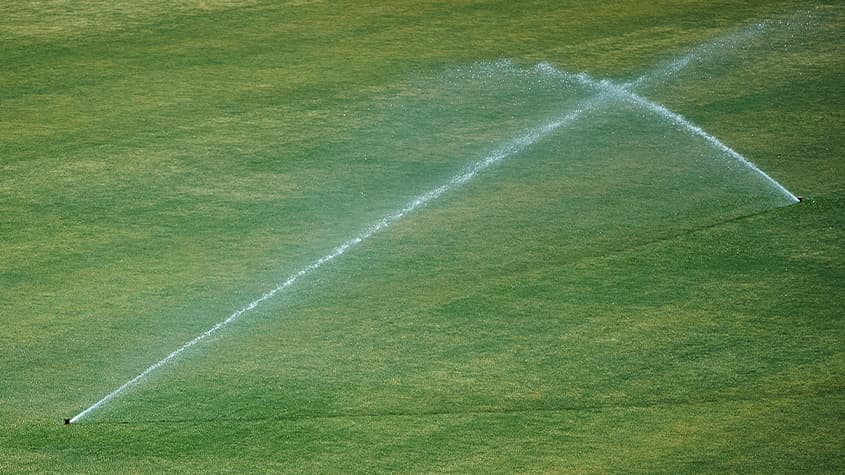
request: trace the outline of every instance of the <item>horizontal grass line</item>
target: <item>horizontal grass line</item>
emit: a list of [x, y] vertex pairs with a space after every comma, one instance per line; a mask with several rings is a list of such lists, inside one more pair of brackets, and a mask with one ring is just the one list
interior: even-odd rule
[[629, 251], [669, 242], [691, 236], [732, 224], [748, 220], [768, 214], [781, 211], [784, 208], [771, 208], [733, 217], [707, 224], [686, 228], [673, 233], [669, 233], [626, 246], [618, 247], [604, 253], [579, 260], [580, 261], [585, 261], [598, 258], [602, 258]]
[[830, 396], [842, 396], [842, 388], [831, 388], [826, 390], [810, 393], [804, 392], [758, 393], [752, 396], [731, 396], [693, 399], [665, 398], [639, 402], [551, 406], [530, 408], [482, 408], [462, 410], [402, 411], [393, 411], [366, 413], [304, 414], [299, 415], [252, 417], [232, 417], [165, 419], [106, 421], [91, 422], [85, 425], [98, 426], [111, 426], [168, 425], [226, 423], [292, 422], [316, 420], [399, 418], [420, 418], [462, 416], [557, 413], [574, 412], [602, 412], [612, 410], [705, 406], [715, 404], [770, 401], [800, 399], [818, 399]]

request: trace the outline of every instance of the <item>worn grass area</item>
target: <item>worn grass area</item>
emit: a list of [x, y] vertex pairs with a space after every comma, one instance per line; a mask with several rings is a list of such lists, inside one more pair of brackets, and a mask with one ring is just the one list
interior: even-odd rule
[[[842, 90], [843, 8], [819, 2], [770, 2], [742, 7], [700, 2], [569, 3], [529, 2], [168, 2], [151, 0], [116, 6], [95, 2], [7, 2], [0, 6], [0, 415], [0, 472], [516, 472], [843, 471], [845, 250]], [[626, 82], [693, 51], [702, 52], [685, 70], [649, 82], [640, 91], [700, 125], [807, 200], [792, 207], [695, 137], [626, 103], [612, 103], [543, 139], [321, 268], [76, 425], [60, 424], [171, 351], [381, 218], [522, 134], [593, 97], [590, 89], [537, 74], [536, 62]], [[765, 32], [701, 49], [767, 18]]]

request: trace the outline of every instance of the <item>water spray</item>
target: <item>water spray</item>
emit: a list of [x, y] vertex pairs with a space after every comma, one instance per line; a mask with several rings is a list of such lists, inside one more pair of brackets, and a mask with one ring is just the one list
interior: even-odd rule
[[689, 121], [681, 115], [668, 109], [664, 106], [641, 96], [631, 90], [638, 82], [618, 84], [605, 79], [597, 80], [585, 73], [571, 74], [556, 69], [547, 63], [540, 63], [537, 68], [547, 73], [554, 74], [570, 80], [574, 80], [581, 84], [595, 89], [606, 94], [623, 100], [638, 106], [656, 115], [662, 119], [681, 127], [685, 131], [706, 141], [715, 149], [733, 159], [756, 174], [786, 198], [792, 203], [797, 203], [803, 200], [795, 195], [749, 160], [698, 126]]
[[65, 424], [75, 423], [121, 394], [144, 379], [149, 375], [197, 344], [211, 336], [282, 291], [293, 285], [296, 281], [343, 254], [347, 251], [411, 213], [435, 200], [448, 191], [469, 182], [480, 173], [508, 157], [518, 153], [557, 129], [574, 122], [593, 106], [594, 100], [584, 102], [572, 112], [567, 113], [552, 121], [536, 127], [513, 139], [484, 158], [475, 162], [459, 174], [450, 179], [447, 183], [436, 187], [416, 197], [398, 211], [386, 216], [369, 226], [359, 235], [344, 242], [328, 254], [316, 260], [291, 276], [286, 280], [228, 317], [184, 344], [131, 379], [74, 417], [65, 420]]
[[[574, 75], [557, 70], [547, 63], [538, 64], [538, 68], [587, 85], [596, 90], [597, 94], [582, 102], [570, 111], [563, 113], [553, 120], [534, 127], [512, 139], [503, 146], [471, 164], [445, 183], [418, 196], [397, 211], [373, 223], [358, 235], [342, 243], [331, 251], [290, 276], [284, 281], [202, 333], [193, 338], [72, 418], [63, 419], [64, 425], [70, 425], [79, 421], [142, 381], [148, 376], [196, 345], [215, 334], [260, 305], [293, 285], [299, 280], [410, 214], [436, 200], [445, 193], [470, 181], [478, 175], [498, 163], [523, 151], [555, 131], [570, 125], [610, 99], [621, 98], [635, 104], [679, 125], [690, 133], [702, 137], [713, 146], [766, 178], [769, 183], [794, 202], [799, 202], [798, 198], [750, 162], [714, 137], [677, 114], [660, 105], [638, 95], [631, 90], [642, 85], [677, 73], [704, 53], [713, 54], [716, 45], [731, 43], [729, 37], [678, 59], [665, 67], [646, 74], [634, 81], [620, 85], [606, 81], [597, 81], [584, 74]], [[733, 43], [763, 28], [742, 31], [733, 38]]]

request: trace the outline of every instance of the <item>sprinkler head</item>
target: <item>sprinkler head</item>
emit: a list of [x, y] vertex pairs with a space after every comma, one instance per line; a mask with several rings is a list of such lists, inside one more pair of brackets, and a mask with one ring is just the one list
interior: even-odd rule
[[69, 425], [71, 424], [71, 420], [68, 418], [64, 418], [63, 421], [64, 425]]
[[802, 202], [804, 201], [804, 197], [802, 196], [796, 196], [796, 197], [798, 201], [798, 202]]

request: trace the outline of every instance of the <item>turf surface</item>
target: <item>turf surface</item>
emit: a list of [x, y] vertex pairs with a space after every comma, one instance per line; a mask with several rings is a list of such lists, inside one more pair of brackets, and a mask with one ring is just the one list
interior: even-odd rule
[[[843, 233], [842, 7], [817, 2], [770, 2], [741, 7], [701, 2], [568, 3], [528, 2], [152, 2], [120, 6], [91, 2], [6, 2], [0, 10], [0, 327], [0, 472], [303, 472], [844, 471]], [[623, 82], [650, 75], [692, 51], [697, 59], [672, 74], [650, 79], [638, 91], [696, 123], [806, 199], [793, 207], [706, 144], [672, 124], [622, 101], [611, 101], [577, 122], [553, 132], [317, 270], [70, 428], [61, 424], [159, 359], [381, 218], [525, 132], [588, 100], [596, 91], [537, 73], [536, 64]]]

